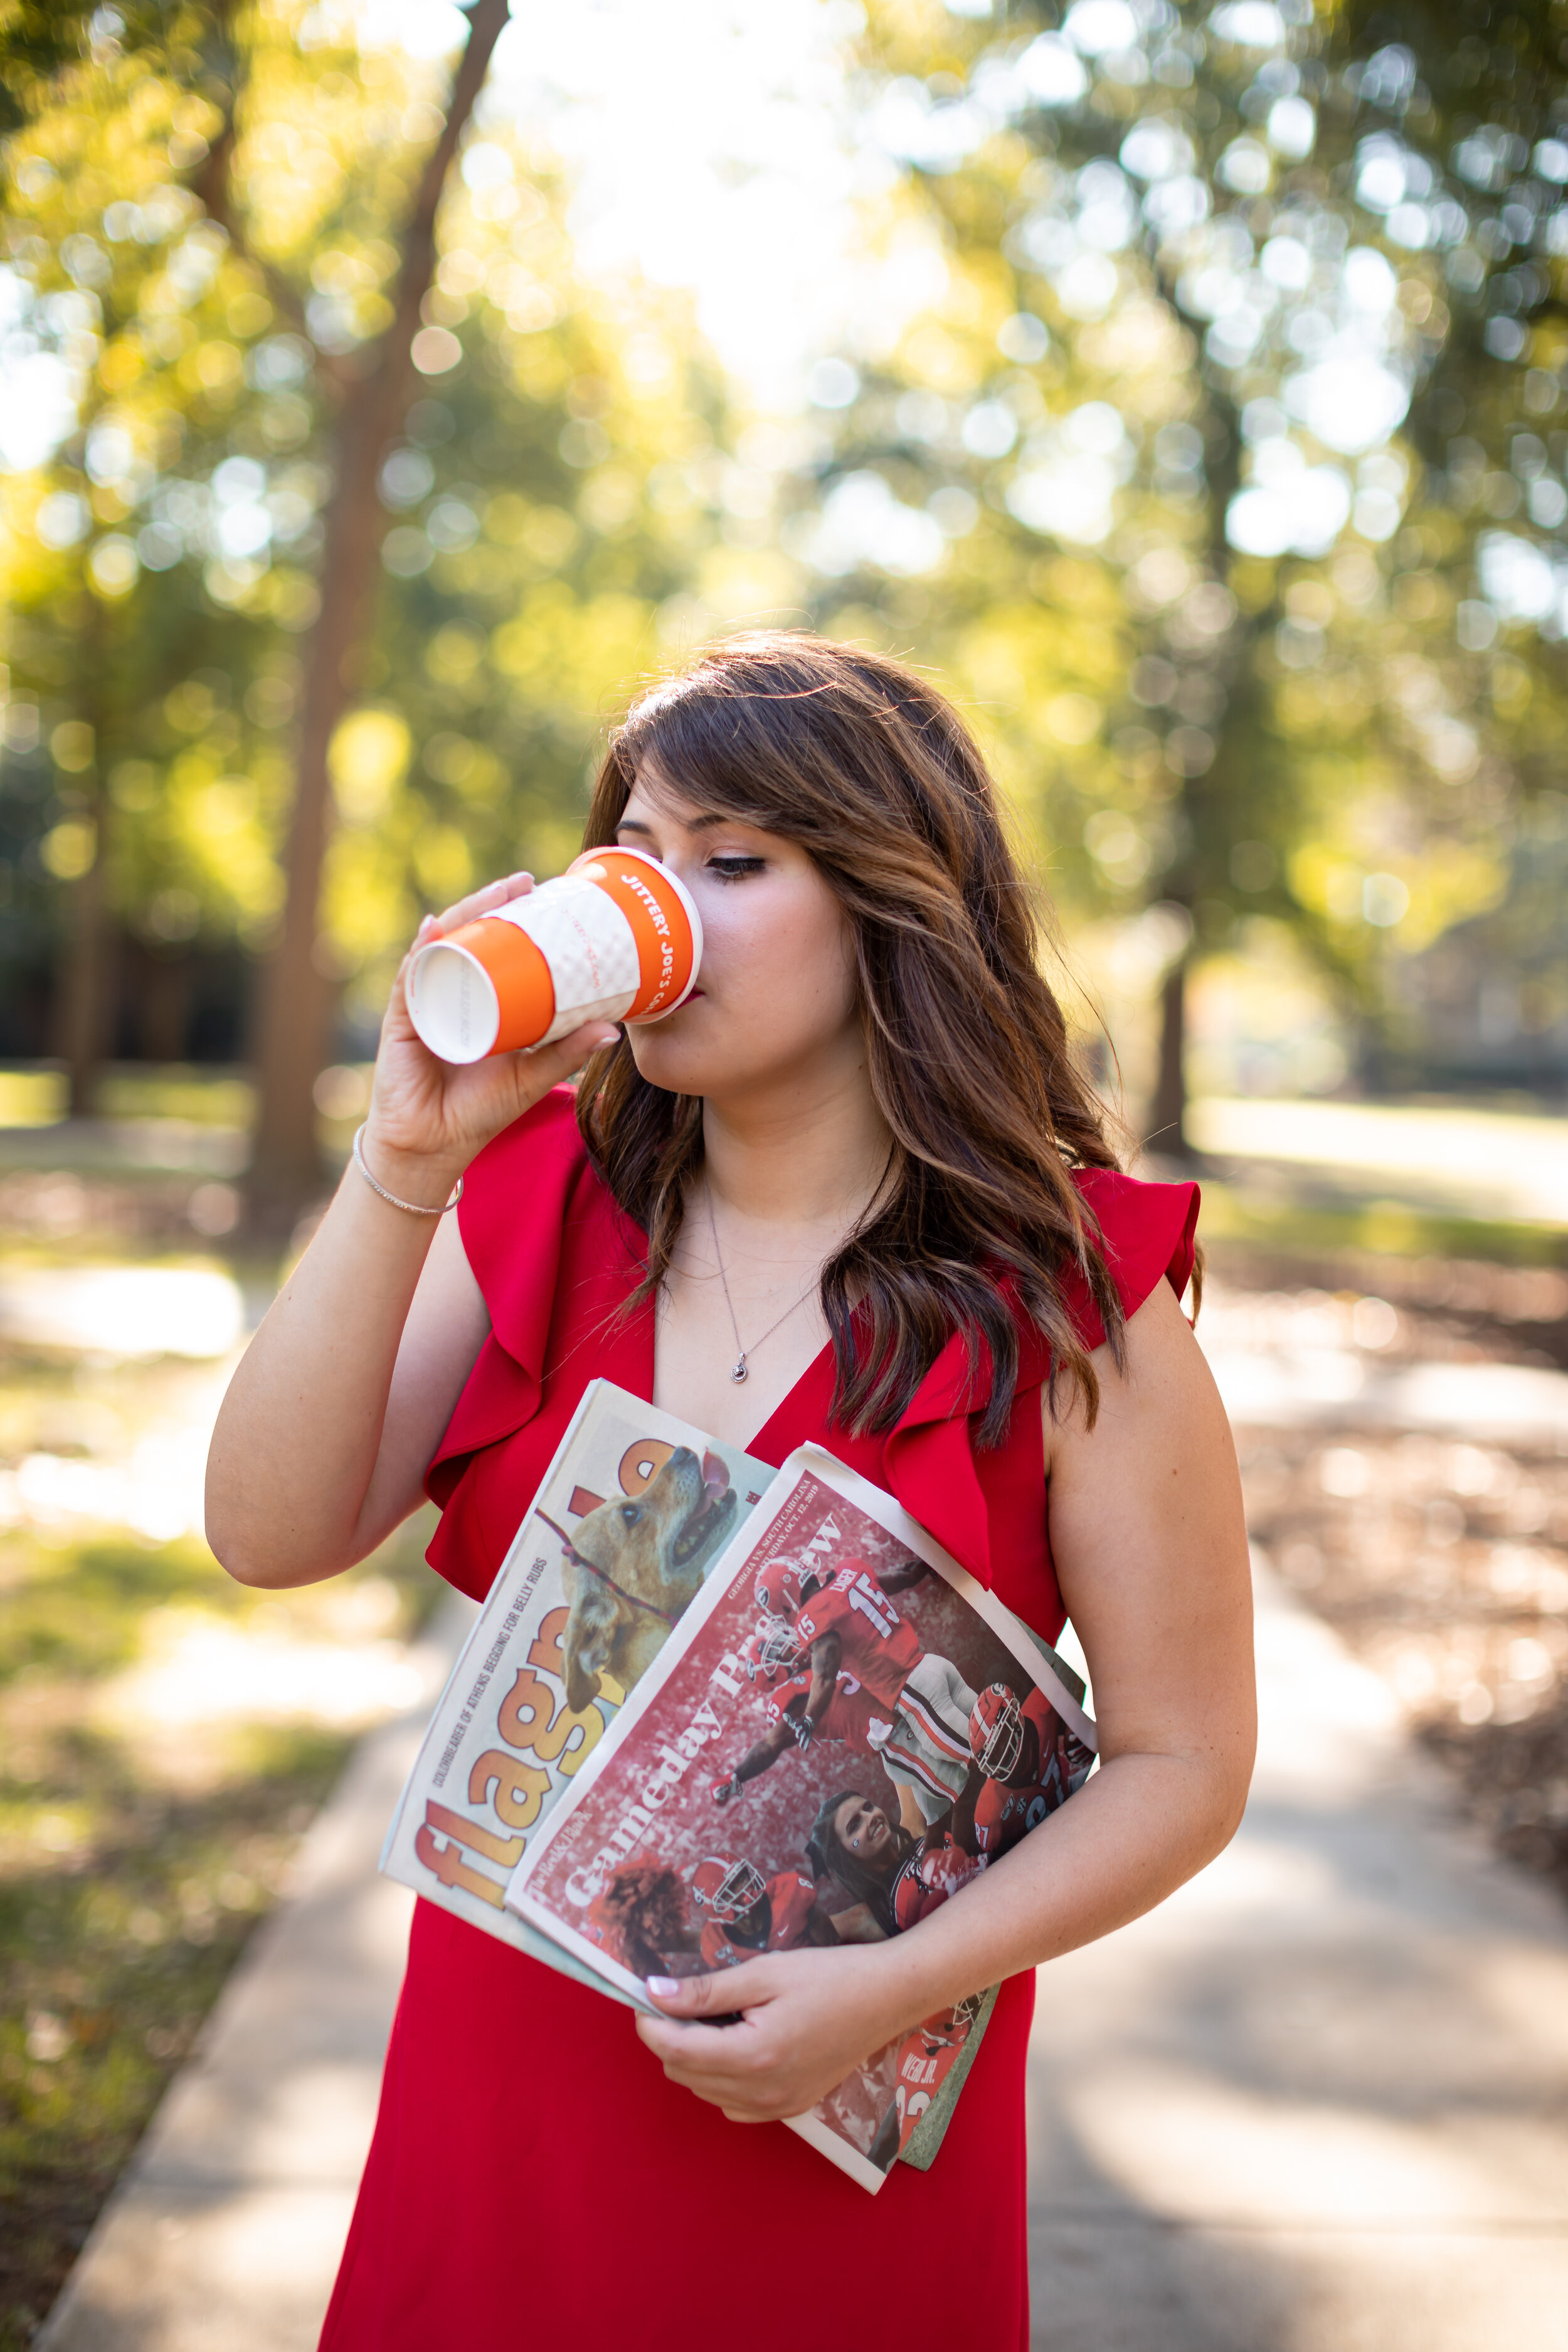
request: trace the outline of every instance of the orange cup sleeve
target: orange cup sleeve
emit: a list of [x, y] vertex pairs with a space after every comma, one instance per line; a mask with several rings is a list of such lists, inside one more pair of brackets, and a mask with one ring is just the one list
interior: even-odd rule
[[[672, 1004], [690, 978], [695, 950], [690, 925], [675, 891], [661, 889], [642, 861], [618, 860], [614, 847], [595, 851], [595, 862], [604, 867], [605, 880], [598, 886], [606, 891], [630, 925], [639, 955], [640, 985], [625, 1018], [635, 1019]], [[661, 934], [643, 893], [652, 891], [669, 927]]]
[[537, 943], [513, 922], [482, 917], [449, 934], [452, 943], [467, 949], [481, 962], [495, 986], [500, 1006], [500, 1026], [492, 1052], [499, 1053], [532, 1046], [545, 1034], [555, 1016], [554, 989], [547, 961]]

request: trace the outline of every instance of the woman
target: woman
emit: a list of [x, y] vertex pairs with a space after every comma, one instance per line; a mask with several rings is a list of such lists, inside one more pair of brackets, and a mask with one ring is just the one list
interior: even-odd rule
[[[1103, 1763], [1079, 1797], [910, 1935], [777, 1954], [663, 1988], [660, 2019], [637, 2018], [426, 1904], [417, 1907], [375, 2139], [323, 2342], [328, 2352], [470, 2352], [552, 2342], [557, 2329], [671, 2352], [716, 2314], [762, 2352], [788, 2344], [1016, 2347], [1026, 2341], [1023, 2074], [1036, 1966], [1139, 1915], [1219, 1851], [1240, 1817], [1252, 1746], [1248, 1583], [1238, 1484], [1224, 1412], [1177, 1302], [1192, 1270], [1196, 1192], [1122, 1178], [1039, 966], [1033, 914], [976, 748], [940, 695], [891, 661], [806, 637], [778, 635], [721, 646], [637, 706], [603, 763], [585, 839], [633, 843], [669, 863], [699, 900], [707, 942], [699, 992], [664, 1023], [626, 1034], [592, 1023], [550, 1049], [450, 1070], [422, 1049], [394, 985], [362, 1151], [235, 1377], [213, 1444], [208, 1525], [216, 1553], [242, 1581], [275, 1588], [321, 1579], [361, 1559], [430, 1492], [445, 1512], [429, 1557], [449, 1581], [483, 1594], [587, 1381], [600, 1373], [772, 1463], [813, 1438], [893, 1493], [973, 1571], [1048, 1637], [1070, 1610], [1094, 1673]], [[999, 1979], [1006, 1984], [933, 2170], [896, 2168], [876, 2207], [775, 2120], [807, 2109], [871, 2051]], [[872, 2225], [880, 2256], [835, 2275], [830, 2320], [761, 2286]], [[518, 875], [420, 926], [421, 941], [531, 887]], [[888, 2301], [902, 2249], [921, 2290]], [[575, 1101], [559, 1082], [586, 1059]]]
[[807, 1856], [818, 1877], [829, 1874], [865, 1908], [884, 1937], [908, 1932], [972, 1881], [980, 1867], [973, 1830], [973, 1805], [965, 1822], [957, 1819], [957, 1810], [917, 1836], [861, 1791], [847, 1788], [825, 1800], [808, 1841]]

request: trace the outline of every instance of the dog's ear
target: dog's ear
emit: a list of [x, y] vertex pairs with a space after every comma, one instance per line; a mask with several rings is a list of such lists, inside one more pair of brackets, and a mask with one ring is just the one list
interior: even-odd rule
[[600, 1694], [600, 1669], [605, 1663], [603, 1659], [584, 1661], [576, 1655], [569, 1655], [566, 1661], [565, 1688], [568, 1706], [574, 1714], [584, 1714]]
[[608, 1664], [616, 1628], [617, 1613], [616, 1603], [590, 1576], [577, 1575], [577, 1588], [562, 1639], [567, 1703], [574, 1712], [584, 1712], [599, 1694], [599, 1673]]

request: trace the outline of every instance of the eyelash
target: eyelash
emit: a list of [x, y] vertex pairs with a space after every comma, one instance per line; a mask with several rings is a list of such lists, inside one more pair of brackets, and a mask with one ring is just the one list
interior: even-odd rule
[[709, 862], [710, 870], [723, 883], [736, 882], [764, 869], [764, 860], [760, 857], [737, 856], [729, 857], [713, 857]]

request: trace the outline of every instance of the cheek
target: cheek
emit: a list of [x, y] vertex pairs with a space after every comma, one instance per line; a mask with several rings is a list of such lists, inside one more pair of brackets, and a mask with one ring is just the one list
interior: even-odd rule
[[805, 1027], [843, 1019], [854, 1002], [853, 961], [848, 929], [836, 902], [820, 891], [782, 894], [770, 904], [718, 906], [711, 936], [715, 974], [721, 974], [725, 1000], [754, 1006], [775, 1023], [792, 1012]]

